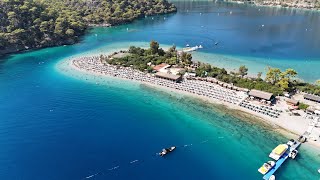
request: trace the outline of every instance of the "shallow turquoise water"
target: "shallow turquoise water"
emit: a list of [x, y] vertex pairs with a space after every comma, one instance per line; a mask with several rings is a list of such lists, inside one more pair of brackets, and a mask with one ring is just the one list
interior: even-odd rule
[[[106, 29], [102, 28], [92, 29], [79, 45], [51, 48], [9, 56], [3, 59], [0, 64], [0, 139], [0, 179], [69, 179], [81, 179], [97, 173], [92, 179], [258, 179], [262, 179], [257, 170], [267, 159], [269, 153], [278, 143], [287, 142], [286, 138], [257, 123], [243, 121], [204, 103], [179, 95], [171, 94], [129, 82], [112, 79], [103, 79], [62, 71], [60, 64], [65, 59], [82, 54], [111, 51], [124, 48], [132, 44], [145, 46], [149, 40], [154, 38], [168, 45], [174, 43], [182, 47], [187, 42], [184, 38], [192, 37], [190, 31], [198, 32], [197, 28], [193, 29], [188, 28], [186, 21], [198, 17], [199, 13], [189, 14], [180, 13], [170, 16], [162, 16], [138, 21], [130, 25]], [[302, 145], [298, 159], [285, 164], [277, 174], [277, 179], [319, 179], [318, 169], [320, 162], [320, 152]], [[173, 154], [165, 158], [154, 156], [161, 148], [172, 145], [179, 146]], [[208, 2], [191, 7], [187, 2], [185, 8], [195, 12], [216, 9], [216, 5], [205, 6]], [[220, 5], [219, 10], [229, 12], [232, 7], [234, 16], [238, 11], [243, 12], [243, 7]], [[241, 50], [232, 50], [228, 56], [242, 56]], [[208, 38], [195, 36], [195, 43]], [[210, 50], [203, 49], [199, 56]], [[230, 52], [221, 50], [220, 55]], [[174, 34], [172, 29], [177, 32], [180, 28], [181, 32]], [[305, 19], [312, 15], [305, 14]], [[118, 166], [116, 170], [108, 170]], [[305, 71], [306, 78], [309, 72]], [[304, 53], [308, 54], [306, 48]], [[275, 53], [275, 57], [280, 55]]]

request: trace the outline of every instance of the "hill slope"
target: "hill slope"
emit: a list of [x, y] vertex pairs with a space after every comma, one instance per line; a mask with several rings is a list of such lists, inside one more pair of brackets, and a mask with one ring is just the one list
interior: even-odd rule
[[85, 31], [89, 24], [107, 24], [116, 25], [126, 23], [147, 15], [152, 15], [176, 12], [176, 7], [172, 4], [167, 2], [167, 0], [2, 0], [0, 4], [0, 55], [32, 48], [38, 48], [66, 44], [74, 44]]

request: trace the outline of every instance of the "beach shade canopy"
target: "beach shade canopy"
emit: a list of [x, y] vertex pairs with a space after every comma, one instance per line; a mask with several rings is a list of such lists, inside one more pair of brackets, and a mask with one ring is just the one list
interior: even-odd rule
[[311, 106], [309, 106], [306, 110], [310, 112], [314, 112], [316, 110], [315, 107]]
[[253, 89], [249, 92], [249, 95], [257, 98], [262, 99], [269, 101], [273, 99], [274, 97], [272, 93], [270, 93], [266, 92]]
[[286, 99], [286, 102], [289, 104], [294, 105], [298, 105], [299, 103], [299, 101], [292, 99]]
[[318, 102], [320, 103], [320, 96], [318, 96], [310, 94], [305, 94], [304, 96], [304, 100], [305, 99], [313, 101]]
[[154, 75], [157, 77], [166, 79], [171, 80], [177, 82], [181, 81], [182, 79], [181, 75], [175, 75], [166, 73], [158, 72]]

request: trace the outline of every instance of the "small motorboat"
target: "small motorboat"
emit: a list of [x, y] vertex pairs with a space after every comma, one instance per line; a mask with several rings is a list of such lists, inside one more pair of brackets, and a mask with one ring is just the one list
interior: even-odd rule
[[200, 48], [200, 49], [204, 47], [201, 45], [199, 45], [198, 48]]
[[273, 176], [270, 176], [269, 180], [275, 180], [275, 178], [276, 180], [275, 175], [271, 175]]
[[295, 159], [296, 155], [297, 157], [298, 151], [299, 150], [294, 150], [290, 152], [289, 157], [292, 157], [290, 158]]
[[215, 42], [215, 45], [218, 45], [219, 43], [220, 42]]
[[190, 47], [190, 45], [188, 44], [186, 44], [186, 47]]
[[177, 148], [174, 146], [172, 147], [163, 149], [159, 154], [160, 156], [164, 156], [171, 152], [175, 150]]
[[296, 141], [294, 139], [290, 139], [287, 143], [287, 145], [291, 146], [290, 147], [296, 144]]
[[320, 167], [318, 170], [318, 173], [320, 173]]
[[258, 169], [259, 172], [264, 175], [268, 172], [275, 166], [275, 162], [273, 161], [269, 161], [265, 163]]
[[305, 136], [300, 136], [298, 139], [298, 141], [302, 143], [306, 142], [306, 140], [307, 140]]

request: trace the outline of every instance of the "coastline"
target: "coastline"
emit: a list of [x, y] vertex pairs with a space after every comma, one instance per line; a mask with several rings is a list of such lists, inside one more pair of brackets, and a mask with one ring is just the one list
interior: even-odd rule
[[[253, 2], [255, 3], [245, 3], [244, 1], [240, 1], [232, 0], [230, 1], [225, 1], [228, 3], [238, 4], [251, 5], [257, 7], [263, 7], [278, 8], [291, 9], [300, 10], [311, 11], [315, 11], [319, 12], [320, 10], [319, 8], [312, 7], [310, 6], [304, 5], [304, 7], [299, 4], [302, 7], [298, 7], [298, 4], [288, 4], [288, 3], [283, 5], [268, 1], [265, 2], [269, 4], [264, 4], [257, 2], [259, 3]], [[284, 6], [285, 5], [287, 6]]]
[[[151, 88], [157, 91], [162, 91], [171, 94], [177, 94], [193, 98], [195, 100], [200, 100], [202, 103], [209, 104], [216, 109], [221, 110], [232, 116], [239, 118], [242, 120], [251, 122], [258, 123], [279, 133], [289, 138], [295, 138], [303, 133], [306, 129], [301, 126], [304, 124], [298, 123], [299, 119], [295, 119], [296, 122], [288, 122], [288, 118], [292, 118], [284, 115], [282, 115], [278, 119], [265, 115], [261, 114], [239, 106], [239, 105], [217, 100], [204, 96], [180, 90], [151, 83], [139, 81], [138, 80], [116, 77], [82, 69], [75, 66], [72, 59], [67, 60], [61, 60], [63, 61], [57, 65], [61, 66], [62, 63], [65, 68], [69, 69], [64, 72], [65, 74], [70, 75], [68, 71], [73, 71], [82, 73], [85, 75], [90, 75], [94, 77], [102, 77], [115, 79], [117, 80], [131, 82], [138, 85], [143, 85]], [[319, 142], [307, 141], [307, 144], [314, 148], [320, 148]], [[61, 71], [61, 67], [57, 68]]]

